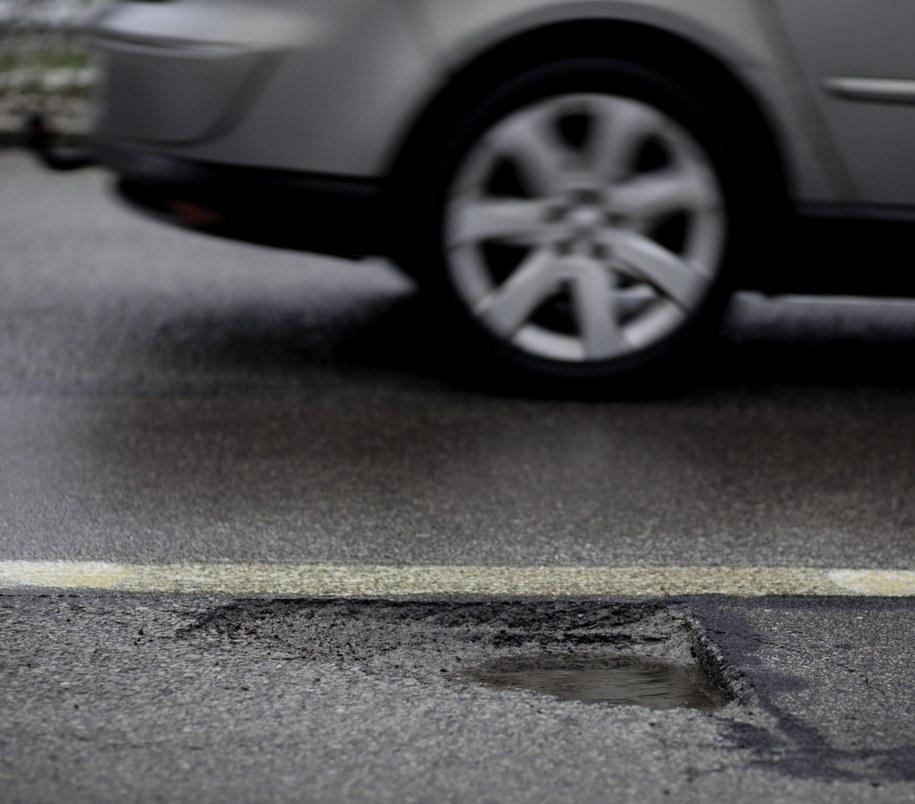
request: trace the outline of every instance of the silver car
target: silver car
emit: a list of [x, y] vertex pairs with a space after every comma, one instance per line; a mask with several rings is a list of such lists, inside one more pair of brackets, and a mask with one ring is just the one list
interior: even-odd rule
[[174, 222], [235, 238], [333, 254], [387, 256], [422, 282], [465, 343], [510, 369], [558, 381], [632, 380], [682, 370], [693, 346], [715, 327], [731, 290], [915, 294], [909, 226], [915, 217], [915, 7], [913, 0], [134, 0], [110, 4], [91, 21], [92, 37], [105, 56], [106, 76], [97, 115], [97, 154], [117, 174], [125, 198]]

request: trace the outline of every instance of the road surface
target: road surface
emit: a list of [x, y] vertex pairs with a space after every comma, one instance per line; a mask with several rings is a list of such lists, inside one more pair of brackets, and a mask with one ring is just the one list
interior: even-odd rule
[[[712, 798], [823, 801], [915, 801], [913, 594], [915, 499], [915, 303], [738, 297], [719, 338], [696, 364], [695, 383], [664, 398], [631, 400], [531, 397], [482, 377], [411, 284], [381, 262], [346, 263], [220, 242], [145, 221], [117, 205], [98, 170], [64, 176], [42, 173], [21, 155], [0, 154], [0, 674], [0, 785], [6, 800], [641, 801]], [[715, 711], [613, 706], [488, 687], [473, 672], [493, 661], [600, 660], [623, 655], [701, 669], [729, 702]]]

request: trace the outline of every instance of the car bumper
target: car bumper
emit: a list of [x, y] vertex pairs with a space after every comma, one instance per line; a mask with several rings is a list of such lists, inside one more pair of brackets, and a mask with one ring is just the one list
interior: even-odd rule
[[95, 149], [99, 160], [118, 175], [118, 192], [130, 204], [153, 216], [173, 224], [222, 237], [278, 247], [349, 257], [357, 257], [385, 252], [381, 189], [379, 182], [336, 176], [211, 164], [111, 145], [100, 145]]
[[96, 113], [96, 133], [101, 140], [152, 149], [188, 160], [359, 177], [385, 175], [415, 114], [440, 79], [396, 0], [263, 0], [255, 4], [210, 0], [177, 0], [168, 3], [126, 2], [114, 3], [87, 24], [91, 41], [102, 54], [104, 78]]

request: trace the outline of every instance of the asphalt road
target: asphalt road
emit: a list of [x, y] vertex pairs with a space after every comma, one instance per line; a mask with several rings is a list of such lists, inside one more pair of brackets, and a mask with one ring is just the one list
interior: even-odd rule
[[[914, 570], [915, 304], [738, 297], [721, 335], [695, 367], [693, 383], [666, 398], [630, 400], [534, 397], [480, 376], [410, 283], [383, 264], [324, 260], [206, 239], [138, 218], [112, 201], [100, 172], [47, 175], [18, 155], [0, 156], [0, 572], [11, 561], [109, 562], [136, 565], [327, 565], [344, 574], [348, 567], [468, 567], [527, 568], [737, 568]], [[423, 596], [324, 600], [303, 595], [184, 594], [118, 592], [116, 586], [74, 592], [6, 584], [0, 596], [0, 786], [7, 800], [434, 800], [471, 801], [739, 799], [915, 801], [913, 597], [755, 596], [751, 587], [724, 596], [651, 594], [528, 597], [517, 585], [480, 596], [424, 589]], [[621, 652], [707, 668], [731, 703], [714, 713], [605, 706], [488, 689], [461, 670], [496, 659], [551, 655], [602, 656]]]

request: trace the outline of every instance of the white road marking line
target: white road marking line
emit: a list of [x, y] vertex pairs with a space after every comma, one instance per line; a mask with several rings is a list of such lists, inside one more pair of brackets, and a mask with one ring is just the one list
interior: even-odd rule
[[435, 595], [524, 596], [605, 596], [650, 597], [708, 594], [754, 597], [773, 595], [915, 597], [915, 570], [829, 569], [776, 567], [697, 567], [453, 566], [408, 566], [246, 563], [185, 563], [164, 565], [96, 562], [42, 561], [0, 561], [0, 591], [30, 588], [72, 590], [326, 597], [354, 597]]

